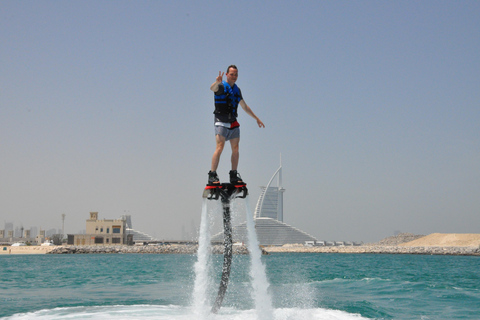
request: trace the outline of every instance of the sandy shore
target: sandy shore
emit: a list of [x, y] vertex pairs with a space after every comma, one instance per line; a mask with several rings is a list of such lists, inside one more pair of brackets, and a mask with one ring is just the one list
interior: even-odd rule
[[[280, 247], [263, 247], [264, 252], [269, 253], [339, 253], [362, 254], [413, 254], [436, 255], [467, 255], [480, 256], [480, 234], [445, 234], [435, 233], [409, 242], [392, 245], [385, 245], [383, 240], [378, 244], [365, 245], [359, 246], [305, 246], [301, 244], [297, 245], [287, 245]], [[157, 246], [26, 246], [20, 247], [0, 246], [0, 254], [78, 254], [101, 253], [130, 253], [171, 254], [195, 254], [197, 249], [197, 245], [161, 245]], [[247, 249], [243, 246], [234, 246], [234, 254], [247, 254]], [[223, 254], [223, 246], [214, 246], [212, 251], [216, 254]]]
[[401, 243], [394, 245], [383, 245], [383, 243], [388, 243], [388, 238], [381, 241], [377, 244], [358, 246], [313, 247], [308, 247], [301, 245], [288, 245], [280, 247], [267, 247], [263, 248], [269, 253], [280, 252], [285, 252], [298, 253], [302, 252], [313, 253], [363, 253], [386, 254], [416, 254], [439, 255], [480, 255], [480, 234], [447, 234], [435, 233], [430, 235], [421, 237], [412, 241]]
[[406, 243], [400, 244], [400, 246], [408, 246], [412, 247], [423, 246], [428, 246], [461, 247], [480, 247], [480, 234], [449, 234], [435, 233], [426, 236]]
[[352, 246], [344, 247], [340, 246], [334, 247], [307, 247], [303, 246], [301, 247], [265, 247], [264, 250], [269, 253], [335, 253], [358, 254], [412, 254], [435, 255], [471, 255], [480, 256], [480, 249], [477, 247], [443, 247], [439, 246], [433, 247], [434, 246], [428, 247], [422, 246], [418, 247], [406, 246]]
[[22, 246], [18, 247], [14, 246], [0, 246], [0, 254], [45, 254], [50, 252], [56, 248], [58, 246]]

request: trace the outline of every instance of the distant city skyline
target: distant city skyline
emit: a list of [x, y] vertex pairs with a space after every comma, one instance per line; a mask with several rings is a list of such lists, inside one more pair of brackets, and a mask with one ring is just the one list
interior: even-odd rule
[[17, 226], [14, 224], [5, 222], [3, 228], [0, 228], [0, 230], [5, 230], [5, 232], [10, 231], [14, 231], [14, 237], [18, 238], [22, 238], [24, 236], [23, 232], [26, 230], [30, 230], [30, 236], [33, 238], [40, 234], [39, 233], [40, 230], [44, 230], [46, 234], [46, 236], [51, 236], [55, 234], [61, 234], [61, 227], [60, 229], [54, 228], [50, 228], [46, 229], [39, 227], [35, 226], [25, 227], [23, 225]]
[[62, 228], [45, 227], [25, 225], [23, 223], [17, 224], [10, 222], [4, 221], [3, 228], [0, 228], [0, 230], [10, 231], [14, 231], [14, 237], [18, 237], [19, 238], [23, 237], [22, 229], [23, 231], [28, 230], [30, 230], [30, 234], [32, 238], [36, 237], [39, 233], [40, 230], [44, 230], [46, 234], [46, 236], [51, 236], [55, 234], [61, 234], [62, 232]]

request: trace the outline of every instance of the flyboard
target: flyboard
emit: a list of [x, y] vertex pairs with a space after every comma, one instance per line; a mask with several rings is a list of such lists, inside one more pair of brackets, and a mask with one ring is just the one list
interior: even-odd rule
[[208, 184], [203, 193], [203, 198], [207, 198], [209, 200], [221, 200], [223, 207], [224, 240], [224, 259], [220, 284], [217, 297], [211, 311], [213, 313], [217, 313], [221, 306], [226, 292], [229, 280], [231, 265], [233, 250], [232, 230], [230, 210], [230, 200], [237, 198], [246, 198], [248, 191], [245, 184], [240, 184], [223, 183], [219, 184]]

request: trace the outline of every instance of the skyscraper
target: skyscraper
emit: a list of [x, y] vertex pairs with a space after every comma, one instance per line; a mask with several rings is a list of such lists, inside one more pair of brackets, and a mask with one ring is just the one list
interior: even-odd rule
[[[261, 187], [262, 191], [257, 203], [255, 210], [254, 217], [255, 219], [260, 218], [269, 218], [277, 220], [283, 223], [283, 194], [285, 190], [282, 186], [282, 167], [281, 164], [268, 183], [266, 187], [263, 186]], [[277, 178], [277, 186], [272, 186], [273, 181]]]
[[[283, 222], [283, 194], [285, 190], [282, 186], [282, 166], [280, 165], [266, 186], [262, 187], [262, 192], [257, 202], [254, 214], [255, 226], [258, 239], [260, 245], [268, 245], [303, 244], [307, 241], [317, 241], [314, 237], [298, 229]], [[246, 223], [243, 224], [233, 227], [233, 238], [235, 242], [247, 242]], [[219, 242], [223, 240], [223, 232], [212, 236], [212, 241]], [[277, 179], [277, 185], [274, 186], [275, 179]]]

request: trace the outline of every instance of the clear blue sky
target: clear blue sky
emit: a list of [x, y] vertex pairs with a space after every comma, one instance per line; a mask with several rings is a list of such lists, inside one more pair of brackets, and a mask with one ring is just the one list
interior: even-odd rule
[[[242, 130], [239, 171], [249, 185], [252, 211], [261, 190], [278, 167], [282, 153], [285, 210], [284, 221], [321, 239], [377, 241], [398, 231], [425, 234], [436, 232], [480, 233], [480, 1], [42, 1], [0, 1], [0, 229], [4, 221], [45, 228], [61, 227], [61, 213], [66, 213], [66, 233], [75, 233], [84, 228], [89, 211], [99, 211], [100, 218], [116, 218], [125, 213], [132, 215], [134, 227], [162, 239], [177, 239], [199, 224], [204, 187], [214, 147], [213, 123], [213, 96], [209, 89], [219, 71], [234, 63], [239, 67], [238, 83], [246, 101], [267, 127], [259, 130], [254, 120], [241, 110], [239, 120]], [[227, 148], [218, 171], [222, 180], [227, 179], [230, 153]]]

